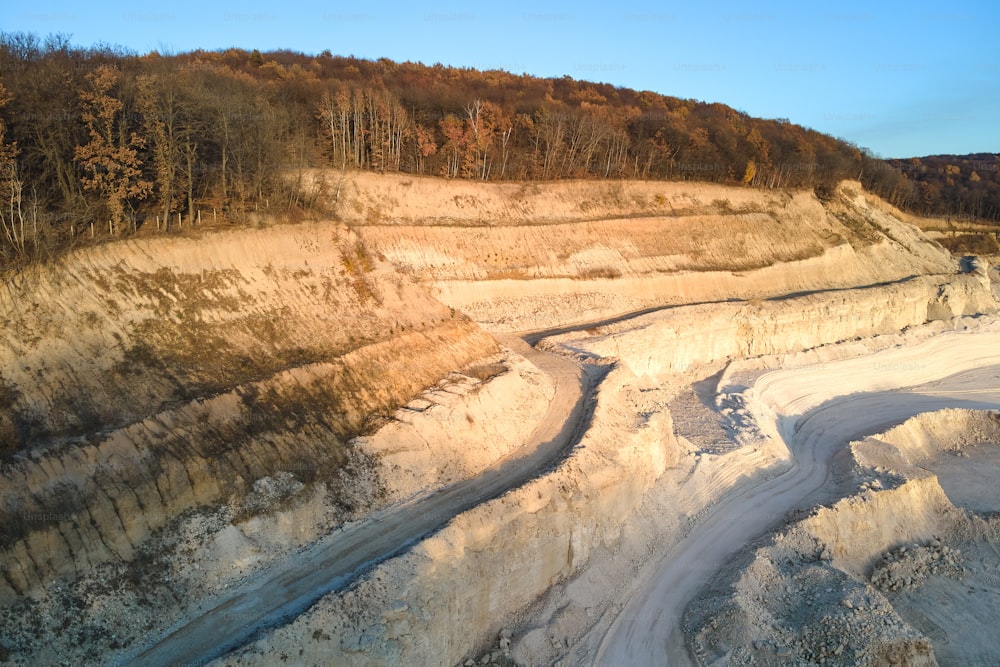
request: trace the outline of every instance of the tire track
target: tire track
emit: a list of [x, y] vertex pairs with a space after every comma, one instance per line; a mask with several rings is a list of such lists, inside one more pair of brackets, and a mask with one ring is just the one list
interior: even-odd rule
[[[1000, 386], [971, 394], [952, 373], [960, 369], [941, 357], [939, 376], [953, 378], [944, 386], [939, 382], [925, 395], [918, 386], [901, 392], [888, 390], [864, 394], [849, 394], [833, 398], [779, 424], [794, 458], [790, 469], [760, 484], [736, 490], [708, 509], [693, 530], [669, 551], [646, 565], [623, 596], [626, 603], [600, 641], [595, 663], [599, 665], [688, 665], [694, 662], [685, 645], [679, 622], [686, 606], [730, 556], [752, 540], [768, 532], [789, 511], [814, 504], [829, 491], [832, 458], [848, 442], [879, 431], [922, 412], [951, 407], [974, 409], [994, 409], [1000, 406]], [[960, 352], [971, 340], [953, 335], [945, 343]], [[980, 382], [981, 374], [971, 369], [969, 376]]]
[[325, 595], [340, 590], [382, 562], [407, 551], [414, 544], [445, 526], [453, 517], [523, 484], [557, 464], [578, 440], [592, 408], [596, 382], [586, 374], [580, 364], [568, 358], [537, 350], [525, 341], [542, 339], [547, 333], [537, 331], [523, 340], [510, 338], [505, 342], [555, 380], [556, 392], [543, 419], [529, 441], [475, 477], [451, 485], [428, 495], [382, 510], [360, 524], [338, 532], [270, 568], [258, 578], [211, 602], [208, 609], [196, 618], [182, 620], [149, 645], [120, 656], [114, 664], [140, 664], [151, 667], [173, 665], [198, 666], [250, 642], [257, 634], [293, 620]]

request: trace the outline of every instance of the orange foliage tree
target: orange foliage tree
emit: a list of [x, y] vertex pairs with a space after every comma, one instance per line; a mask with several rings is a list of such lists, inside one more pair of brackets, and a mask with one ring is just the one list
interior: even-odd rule
[[137, 151], [145, 146], [145, 140], [134, 132], [128, 132], [123, 102], [112, 93], [121, 78], [120, 70], [103, 64], [86, 76], [91, 88], [80, 93], [83, 110], [82, 117], [90, 136], [90, 142], [75, 149], [75, 156], [86, 175], [81, 178], [85, 189], [99, 192], [106, 202], [109, 214], [109, 230], [113, 235], [124, 220], [129, 200], [141, 200], [151, 192], [152, 184], [142, 178], [142, 164]]

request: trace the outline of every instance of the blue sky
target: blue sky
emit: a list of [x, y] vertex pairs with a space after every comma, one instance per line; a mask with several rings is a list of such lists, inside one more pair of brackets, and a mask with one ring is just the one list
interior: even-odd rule
[[88, 46], [100, 42], [122, 45], [137, 51], [179, 52], [200, 48], [290, 49], [312, 54], [328, 49], [334, 54], [479, 68], [497, 68], [540, 76], [564, 75], [680, 97], [722, 102], [755, 116], [783, 118], [846, 139], [888, 158], [944, 153], [1000, 152], [1000, 2], [989, 0], [959, 2], [822, 0], [814, 2], [602, 2], [506, 3], [446, 2], [429, 5], [402, 2], [210, 1], [177, 0], [165, 5], [112, 0], [96, 3], [26, 2], [5, 10], [0, 30], [71, 34], [73, 44]]

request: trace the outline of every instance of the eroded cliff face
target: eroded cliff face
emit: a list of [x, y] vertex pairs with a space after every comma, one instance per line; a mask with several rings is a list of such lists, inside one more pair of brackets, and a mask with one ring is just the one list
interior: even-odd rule
[[[454, 193], [427, 179], [378, 180], [361, 175], [342, 192], [339, 209], [354, 222], [365, 241], [401, 269], [427, 282], [442, 301], [468, 314], [492, 331], [529, 330], [589, 321], [655, 306], [763, 298], [821, 289], [848, 288], [900, 280], [916, 274], [953, 274], [958, 267], [944, 250], [906, 222], [907, 216], [864, 193], [857, 183], [843, 183], [831, 201], [821, 201], [809, 192], [767, 192], [703, 184], [651, 182], [603, 183], [572, 182], [542, 186], [486, 185], [470, 190], [468, 184], [457, 184]], [[376, 185], [387, 204], [377, 210], [368, 188]]]
[[304, 483], [323, 481], [348, 515], [371, 506], [384, 492], [371, 454], [346, 443], [448, 373], [497, 352], [497, 345], [470, 321], [441, 304], [367, 252], [353, 232], [334, 224], [314, 224], [183, 238], [130, 241], [71, 254], [56, 265], [37, 267], [6, 282], [0, 300], [0, 386], [4, 387], [1, 429], [4, 436], [0, 552], [3, 563], [0, 597], [21, 594], [56, 575], [78, 573], [106, 559], [130, 559], [145, 538], [188, 509], [240, 502], [258, 479], [288, 472]]
[[[709, 304], [668, 309], [587, 331], [587, 335], [567, 334], [550, 339], [575, 348], [582, 348], [601, 356], [617, 358], [640, 376], [655, 378], [699, 364], [740, 357], [752, 357], [800, 351], [849, 339], [890, 333], [930, 321], [994, 311], [995, 305], [989, 287], [976, 276], [921, 277], [877, 287], [834, 291], [777, 300]], [[649, 353], [654, 346], [657, 354]]]
[[425, 330], [452, 319], [451, 312], [378, 261], [347, 228], [327, 223], [204, 235], [199, 238], [163, 238], [116, 243], [70, 254], [53, 265], [36, 266], [9, 278], [0, 288], [0, 365], [5, 393], [6, 450], [131, 423], [167, 406], [266, 378], [282, 370], [326, 360], [401, 333]]

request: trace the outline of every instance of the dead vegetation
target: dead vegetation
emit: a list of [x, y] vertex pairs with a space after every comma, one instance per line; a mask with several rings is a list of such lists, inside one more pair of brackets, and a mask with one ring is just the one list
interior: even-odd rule
[[995, 256], [1000, 254], [1000, 246], [995, 233], [966, 233], [952, 236], [944, 236], [937, 239], [939, 243], [955, 255]]

